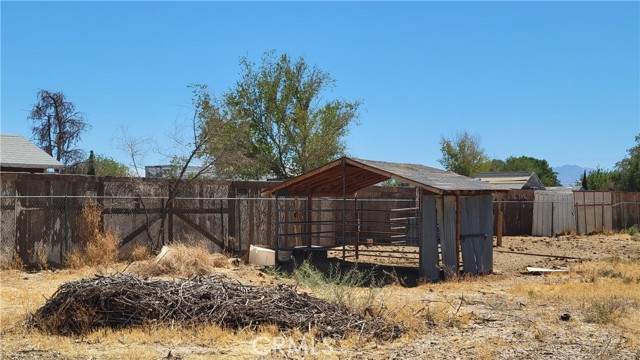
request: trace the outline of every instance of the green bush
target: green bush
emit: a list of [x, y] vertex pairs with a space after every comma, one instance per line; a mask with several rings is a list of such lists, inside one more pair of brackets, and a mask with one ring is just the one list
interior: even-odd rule
[[638, 225], [634, 225], [627, 229], [629, 235], [633, 236], [639, 233], [640, 231]]
[[324, 273], [312, 265], [309, 261], [305, 260], [302, 264], [295, 268], [291, 276], [297, 283], [305, 286], [312, 290], [316, 295], [343, 306], [349, 307], [358, 310], [362, 310], [382, 304], [382, 289], [383, 281], [375, 277], [375, 269], [361, 270], [355, 265], [343, 272], [338, 265], [331, 266], [328, 272]]

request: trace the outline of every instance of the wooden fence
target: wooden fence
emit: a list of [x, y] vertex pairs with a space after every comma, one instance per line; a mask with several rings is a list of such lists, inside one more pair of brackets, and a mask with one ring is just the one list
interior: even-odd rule
[[[276, 206], [274, 198], [260, 198], [260, 192], [267, 187], [274, 186], [273, 182], [201, 180], [190, 183], [180, 198], [171, 200], [167, 197], [169, 181], [159, 179], [105, 178], [69, 175], [0, 173], [2, 202], [0, 245], [3, 249], [15, 249], [25, 264], [32, 265], [38, 263], [38, 254], [44, 252], [51, 264], [60, 264], [71, 249], [81, 243], [77, 230], [83, 206], [89, 201], [95, 201], [102, 210], [101, 220], [102, 228], [115, 232], [122, 241], [121, 253], [128, 254], [134, 246], [145, 245], [156, 249], [164, 244], [176, 241], [205, 242], [212, 251], [242, 252], [252, 244], [274, 245]], [[359, 192], [359, 199], [388, 199], [384, 202], [360, 201], [363, 210], [372, 210], [367, 219], [373, 224], [386, 220], [378, 217], [390, 217], [381, 209], [403, 207], [415, 198], [415, 188], [389, 188], [373, 186]], [[287, 210], [280, 214], [280, 221], [288, 223], [288, 231], [297, 235], [289, 238], [280, 246], [293, 247], [301, 242], [304, 219], [302, 215], [307, 208], [306, 199], [294, 199], [280, 198], [278, 208]], [[314, 226], [321, 230], [331, 223], [334, 234], [324, 237], [318, 232], [313, 238], [314, 244], [329, 246], [335, 245], [335, 232], [341, 232], [340, 222], [342, 212], [328, 211], [343, 201], [323, 199], [314, 202], [312, 210], [318, 214], [316, 219], [324, 222]]]
[[494, 212], [497, 218], [498, 208], [502, 207], [504, 220], [503, 227], [503, 235], [512, 235], [554, 236], [560, 234], [576, 233], [582, 235], [600, 232], [607, 230], [622, 231], [634, 225], [640, 224], [640, 193], [600, 191], [553, 191], [531, 190], [515, 190], [507, 193], [494, 196]]

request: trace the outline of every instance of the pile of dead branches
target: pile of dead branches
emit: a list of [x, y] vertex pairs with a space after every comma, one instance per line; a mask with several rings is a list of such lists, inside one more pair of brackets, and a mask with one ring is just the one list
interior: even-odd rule
[[43, 306], [30, 316], [27, 324], [51, 334], [68, 335], [80, 335], [99, 328], [117, 329], [134, 326], [159, 325], [193, 325], [210, 323], [233, 329], [257, 329], [260, 325], [275, 324], [282, 330], [296, 329], [307, 331], [315, 327], [318, 336], [340, 338], [352, 333], [384, 340], [394, 339], [405, 331], [402, 327], [388, 322], [379, 316], [366, 318], [338, 305], [299, 292], [293, 287], [282, 284], [270, 287], [245, 286], [236, 280], [222, 274], [216, 274], [177, 281], [145, 279], [125, 274], [119, 274], [112, 276], [101, 276], [64, 283]]

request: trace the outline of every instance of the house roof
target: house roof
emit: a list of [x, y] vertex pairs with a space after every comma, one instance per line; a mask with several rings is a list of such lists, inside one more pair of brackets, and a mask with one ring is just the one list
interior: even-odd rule
[[283, 182], [262, 192], [263, 195], [271, 195], [277, 193], [281, 193], [292, 196], [327, 196], [342, 197], [344, 185], [344, 194], [351, 195], [363, 188], [379, 183], [388, 179], [395, 179], [436, 194], [459, 192], [492, 192], [501, 190], [492, 185], [475, 179], [438, 169], [422, 165], [376, 161], [343, 157], [324, 166]]
[[524, 171], [520, 172], [481, 172], [476, 175], [476, 179], [489, 183], [502, 189], [521, 189], [525, 187], [530, 180], [533, 180], [534, 186], [539, 184], [539, 186], [535, 186], [544, 188], [534, 172], [530, 171]]
[[28, 168], [62, 168], [63, 164], [57, 161], [44, 151], [23, 137], [18, 135], [0, 134], [0, 164], [5, 167]]

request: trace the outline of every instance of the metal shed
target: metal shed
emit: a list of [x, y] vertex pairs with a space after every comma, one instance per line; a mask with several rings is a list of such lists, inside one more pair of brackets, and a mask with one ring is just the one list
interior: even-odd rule
[[[346, 219], [347, 205], [347, 198], [355, 196], [358, 190], [391, 179], [412, 185], [417, 189], [418, 201], [418, 214], [417, 218], [419, 266], [420, 276], [427, 280], [434, 281], [451, 274], [462, 272], [471, 274], [490, 273], [493, 268], [493, 217], [492, 192], [505, 191], [485, 182], [438, 169], [421, 165], [367, 160], [344, 157], [319, 168], [283, 182], [262, 192], [266, 196], [307, 197], [307, 205], [312, 204], [312, 198], [330, 197], [342, 199], [342, 220]], [[342, 225], [342, 234], [336, 236], [337, 244], [341, 242], [344, 258], [345, 246], [352, 244], [358, 245], [358, 239], [347, 238]], [[276, 226], [275, 237], [276, 253], [279, 249], [280, 237]], [[313, 224], [310, 211], [304, 220], [304, 224]], [[309, 235], [307, 247], [311, 248], [314, 245]]]

